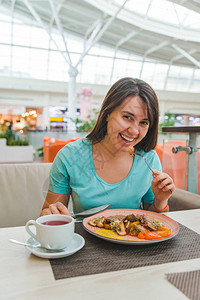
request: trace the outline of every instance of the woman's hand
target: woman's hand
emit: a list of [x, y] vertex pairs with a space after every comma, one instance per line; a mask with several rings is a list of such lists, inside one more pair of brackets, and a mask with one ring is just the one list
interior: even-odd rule
[[152, 190], [157, 200], [160, 201], [168, 200], [168, 199], [172, 194], [175, 190], [175, 186], [172, 179], [168, 174], [160, 172], [156, 170], [153, 170], [154, 174], [153, 177], [152, 186]]
[[59, 214], [70, 215], [69, 211], [68, 211], [67, 207], [69, 200], [70, 194], [59, 194], [52, 192], [49, 189], [43, 206], [42, 209], [40, 216], [52, 214]]
[[70, 214], [67, 208], [64, 204], [60, 202], [56, 202], [56, 203], [51, 204], [46, 208], [42, 209], [40, 217], [41, 216], [52, 214], [59, 214], [70, 215]]

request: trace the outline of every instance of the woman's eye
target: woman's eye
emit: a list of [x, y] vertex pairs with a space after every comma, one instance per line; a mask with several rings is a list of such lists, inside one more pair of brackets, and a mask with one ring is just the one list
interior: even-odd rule
[[149, 124], [149, 122], [147, 121], [142, 121], [141, 124], [144, 125], [148, 126]]
[[126, 119], [131, 120], [132, 119], [131, 116], [127, 115], [122, 116]]

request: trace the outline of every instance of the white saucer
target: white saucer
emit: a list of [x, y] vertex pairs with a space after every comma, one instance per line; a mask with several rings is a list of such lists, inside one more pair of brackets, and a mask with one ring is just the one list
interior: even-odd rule
[[[85, 244], [85, 242], [84, 238], [80, 235], [76, 233], [75, 232], [73, 240], [70, 245], [66, 248], [62, 249], [62, 251], [60, 252], [47, 252], [49, 251], [41, 248], [34, 248], [30, 246], [25, 246], [31, 253], [39, 257], [51, 259], [66, 257], [72, 255], [76, 252], [80, 250]], [[35, 239], [31, 238], [26, 242], [32, 245], [38, 244], [38, 243]]]

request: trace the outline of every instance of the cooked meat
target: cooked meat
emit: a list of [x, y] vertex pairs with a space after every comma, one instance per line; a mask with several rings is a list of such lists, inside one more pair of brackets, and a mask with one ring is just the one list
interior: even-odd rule
[[122, 221], [124, 220], [125, 216], [121, 215], [116, 215], [112, 216], [106, 217], [106, 222], [109, 222], [115, 219]]
[[[122, 215], [113, 215], [115, 216], [110, 216], [105, 218], [104, 223], [104, 228], [109, 229], [116, 231], [122, 232], [124, 233], [120, 235], [124, 235], [125, 231], [124, 223], [123, 222], [125, 217]], [[123, 229], [122, 227], [123, 225]]]
[[154, 224], [153, 220], [148, 217], [147, 217], [144, 215], [139, 215], [139, 220], [143, 225], [144, 223], [144, 226], [151, 230], [157, 230], [157, 226]]
[[141, 215], [137, 215], [139, 221], [143, 224], [145, 224], [146, 220], [146, 216], [143, 214]]
[[131, 214], [127, 216], [126, 217], [124, 220], [125, 221], [126, 220], [132, 222], [138, 221], [139, 220], [139, 216], [137, 215]]

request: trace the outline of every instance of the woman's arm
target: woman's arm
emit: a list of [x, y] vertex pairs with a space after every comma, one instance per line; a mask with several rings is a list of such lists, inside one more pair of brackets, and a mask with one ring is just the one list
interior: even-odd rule
[[40, 216], [52, 214], [61, 214], [70, 215], [70, 214], [67, 208], [70, 196], [70, 193], [66, 194], [59, 194], [52, 192], [49, 189], [43, 206], [42, 209]]

